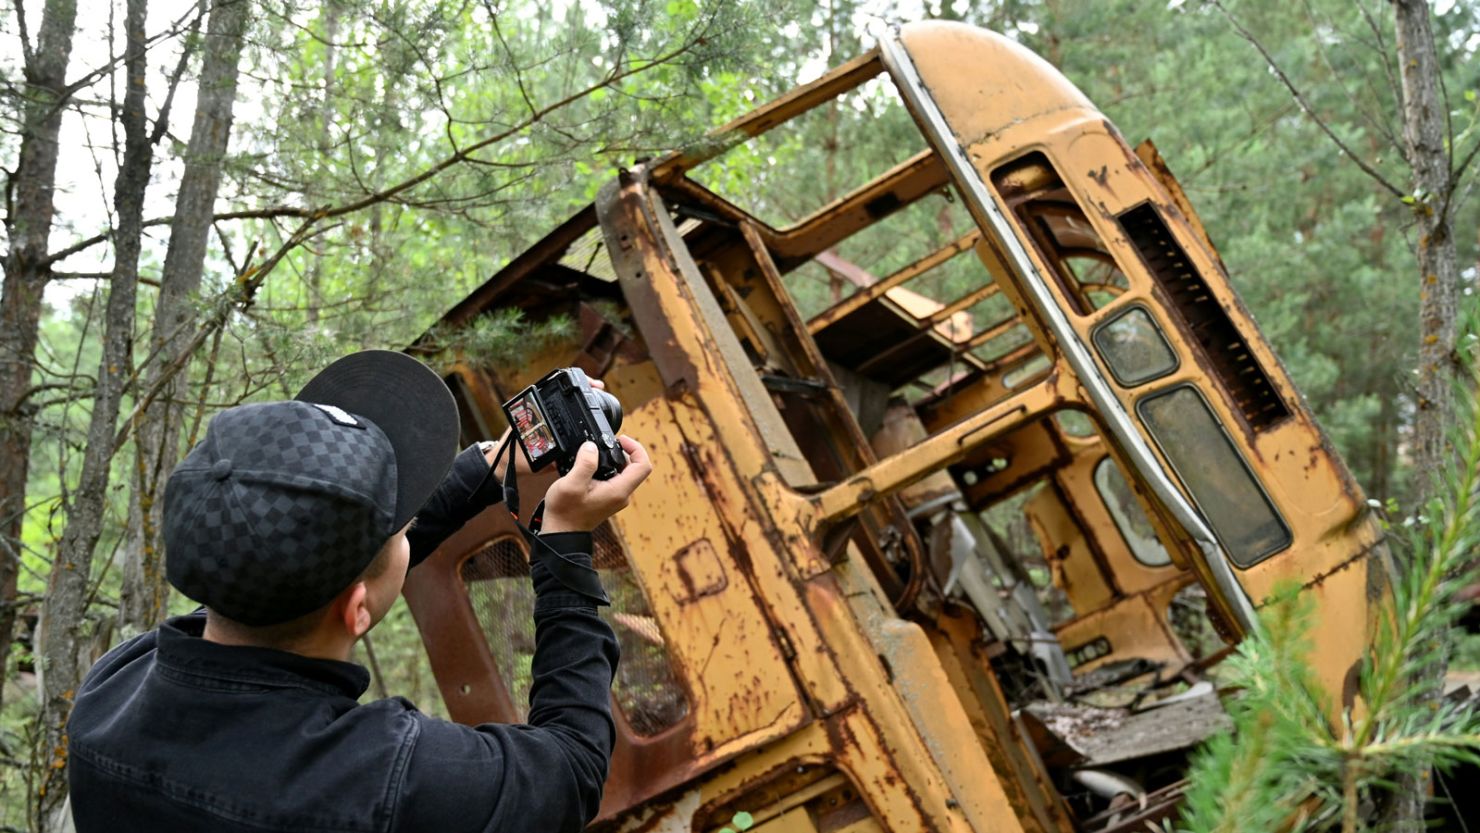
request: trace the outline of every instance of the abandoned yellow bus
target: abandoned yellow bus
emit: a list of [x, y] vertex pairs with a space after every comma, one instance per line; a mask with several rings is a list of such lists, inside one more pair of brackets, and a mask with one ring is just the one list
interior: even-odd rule
[[[619, 739], [596, 830], [618, 833], [743, 830], [779, 833], [1134, 830], [1175, 811], [1188, 748], [1225, 724], [1211, 675], [1277, 582], [1296, 580], [1317, 603], [1318, 673], [1340, 708], [1355, 706], [1358, 661], [1387, 588], [1379, 531], [1361, 495], [1237, 297], [1196, 214], [1150, 144], [1132, 150], [1097, 108], [1050, 65], [1008, 38], [963, 24], [932, 22], [903, 26], [870, 51], [722, 128], [699, 147], [624, 170], [588, 205], [451, 310], [443, 324], [458, 328], [497, 308], [519, 308], [531, 321], [568, 315], [576, 332], [511, 368], [449, 360], [469, 442], [501, 434], [500, 402], [554, 366], [574, 365], [603, 380], [626, 406], [624, 429], [648, 444], [657, 470], [626, 510], [598, 531], [596, 558], [613, 600], [609, 615], [624, 651], [613, 692]], [[525, 547], [506, 511], [495, 506], [451, 539], [409, 579], [406, 593], [451, 717], [462, 722], [517, 722], [525, 715], [533, 637]], [[868, 83], [897, 94], [923, 149], [794, 223], [765, 219], [706, 185], [705, 166]], [[951, 241], [890, 269], [848, 259], [848, 242], [931, 200], [949, 200], [966, 218]], [[811, 273], [830, 285], [825, 297], [800, 298], [796, 276]]]

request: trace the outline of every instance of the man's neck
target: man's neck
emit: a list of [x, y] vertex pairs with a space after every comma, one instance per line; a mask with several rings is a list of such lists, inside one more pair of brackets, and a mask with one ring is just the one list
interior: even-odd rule
[[224, 626], [212, 616], [208, 616], [202, 636], [208, 641], [224, 645], [266, 648], [288, 652], [311, 658], [345, 661], [350, 661], [355, 640], [348, 639], [344, 632], [334, 633], [329, 627], [321, 627], [302, 636], [291, 640], [278, 641], [253, 638], [250, 629], [228, 626]]

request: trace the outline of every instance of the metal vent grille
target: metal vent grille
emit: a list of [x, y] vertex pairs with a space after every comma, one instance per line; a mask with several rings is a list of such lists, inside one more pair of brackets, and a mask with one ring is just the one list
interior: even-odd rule
[[[672, 665], [660, 631], [618, 539], [606, 524], [594, 533], [594, 560], [613, 605], [597, 609], [615, 631], [622, 654], [613, 688], [613, 697], [635, 733], [641, 736], [652, 736], [677, 724], [688, 714], [688, 703]], [[529, 579], [529, 568], [524, 542], [513, 537], [497, 540], [464, 562], [460, 571], [476, 617], [486, 637], [491, 654], [517, 708], [519, 721], [527, 719], [535, 636], [533, 619], [534, 595]]]
[[1262, 430], [1288, 417], [1290, 413], [1245, 341], [1152, 204], [1144, 204], [1120, 215], [1119, 219], [1129, 239], [1141, 255], [1155, 280], [1165, 291], [1244, 417], [1254, 430]]

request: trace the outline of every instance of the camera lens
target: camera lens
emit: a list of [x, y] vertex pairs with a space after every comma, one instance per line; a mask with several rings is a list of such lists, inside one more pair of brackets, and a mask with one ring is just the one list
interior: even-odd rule
[[611, 429], [614, 433], [620, 430], [623, 417], [623, 410], [620, 402], [615, 396], [603, 390], [593, 389], [595, 395], [603, 413]]

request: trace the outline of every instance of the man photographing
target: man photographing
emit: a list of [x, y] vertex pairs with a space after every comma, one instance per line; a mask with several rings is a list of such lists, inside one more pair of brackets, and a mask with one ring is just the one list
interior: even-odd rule
[[168, 579], [205, 610], [169, 621], [113, 650], [96, 664], [78, 693], [68, 729], [73, 816], [80, 833], [95, 831], [579, 831], [596, 815], [615, 737], [608, 695], [618, 657], [615, 636], [595, 610], [607, 601], [591, 562], [591, 530], [622, 508], [652, 467], [640, 443], [620, 437], [628, 464], [610, 480], [596, 480], [597, 450], [585, 446], [546, 494], [542, 528], [530, 546], [536, 629], [528, 725], [463, 726], [423, 715], [402, 697], [358, 704], [370, 681], [366, 669], [349, 661], [354, 644], [388, 613], [411, 569], [474, 515], [502, 497], [491, 448], [471, 447], [453, 458], [459, 422], [455, 403], [439, 376], [404, 354], [370, 350], [339, 360], [313, 379], [294, 401], [243, 405], [220, 413], [167, 483], [164, 515]]

